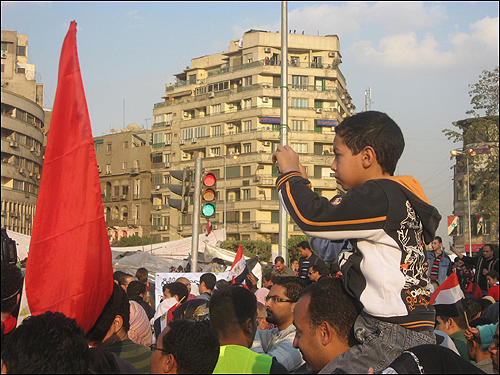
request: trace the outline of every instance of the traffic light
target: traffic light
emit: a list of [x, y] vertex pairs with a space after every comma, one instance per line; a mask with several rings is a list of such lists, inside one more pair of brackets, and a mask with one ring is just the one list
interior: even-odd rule
[[170, 175], [175, 179], [180, 181], [182, 183], [180, 185], [176, 184], [168, 184], [168, 188], [174, 193], [180, 196], [180, 199], [175, 199], [169, 198], [168, 201], [169, 205], [183, 213], [188, 213], [188, 208], [190, 188], [190, 184], [191, 172], [185, 168], [184, 170], [171, 170]]
[[216, 199], [216, 176], [212, 173], [206, 173], [202, 179], [202, 196], [201, 213], [203, 217], [208, 218], [215, 216], [216, 207], [215, 203]]

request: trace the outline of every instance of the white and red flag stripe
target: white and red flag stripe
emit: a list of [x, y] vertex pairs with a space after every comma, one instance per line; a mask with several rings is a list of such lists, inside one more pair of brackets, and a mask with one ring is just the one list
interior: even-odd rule
[[235, 283], [242, 283], [245, 279], [249, 272], [247, 267], [246, 262], [241, 245], [239, 245], [236, 255], [230, 270], [228, 276], [227, 280], [234, 284]]
[[435, 291], [431, 296], [430, 303], [434, 305], [448, 305], [455, 304], [465, 298], [462, 290], [460, 287], [456, 271], [454, 271]]

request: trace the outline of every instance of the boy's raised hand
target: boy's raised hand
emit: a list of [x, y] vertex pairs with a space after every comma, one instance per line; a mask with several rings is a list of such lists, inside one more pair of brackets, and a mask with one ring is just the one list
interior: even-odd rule
[[297, 171], [303, 173], [304, 167], [300, 168], [301, 166], [299, 162], [299, 156], [290, 146], [286, 145], [284, 146], [279, 146], [273, 154], [272, 159], [273, 163], [277, 163], [277, 167], [280, 173], [283, 174], [292, 171]]

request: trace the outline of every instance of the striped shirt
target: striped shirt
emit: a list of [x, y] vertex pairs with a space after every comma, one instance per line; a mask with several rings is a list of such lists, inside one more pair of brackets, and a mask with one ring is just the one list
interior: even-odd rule
[[128, 362], [134, 366], [142, 374], [150, 374], [150, 358], [152, 353], [150, 349], [146, 348], [146, 347], [135, 343], [129, 339], [125, 339], [125, 340], [117, 342], [106, 348], [108, 350], [112, 353], [114, 353], [120, 358]]
[[431, 272], [430, 276], [435, 276], [436, 280], [438, 278], [439, 272], [439, 264], [443, 257], [443, 254], [438, 254], [440, 255], [436, 255], [434, 261], [432, 265]]

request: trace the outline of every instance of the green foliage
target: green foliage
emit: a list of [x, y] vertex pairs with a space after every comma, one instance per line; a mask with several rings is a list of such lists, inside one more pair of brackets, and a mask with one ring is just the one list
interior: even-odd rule
[[262, 261], [271, 261], [272, 250], [270, 242], [260, 241], [236, 241], [223, 241], [220, 246], [221, 248], [235, 252], [237, 252], [239, 245], [241, 245], [245, 256], [252, 257], [258, 255]]
[[146, 245], [150, 244], [150, 240], [149, 237], [145, 236], [140, 237], [140, 236], [134, 234], [134, 235], [123, 237], [118, 241], [118, 247], [122, 247], [137, 246]]
[[482, 74], [479, 79], [479, 82], [468, 86], [473, 89], [469, 93], [473, 107], [473, 109], [466, 112], [467, 114], [471, 114], [475, 116], [479, 116], [476, 110], [484, 110], [486, 115], [486, 116], [497, 115], [499, 114], [499, 68], [498, 66], [492, 71], [483, 70]]

